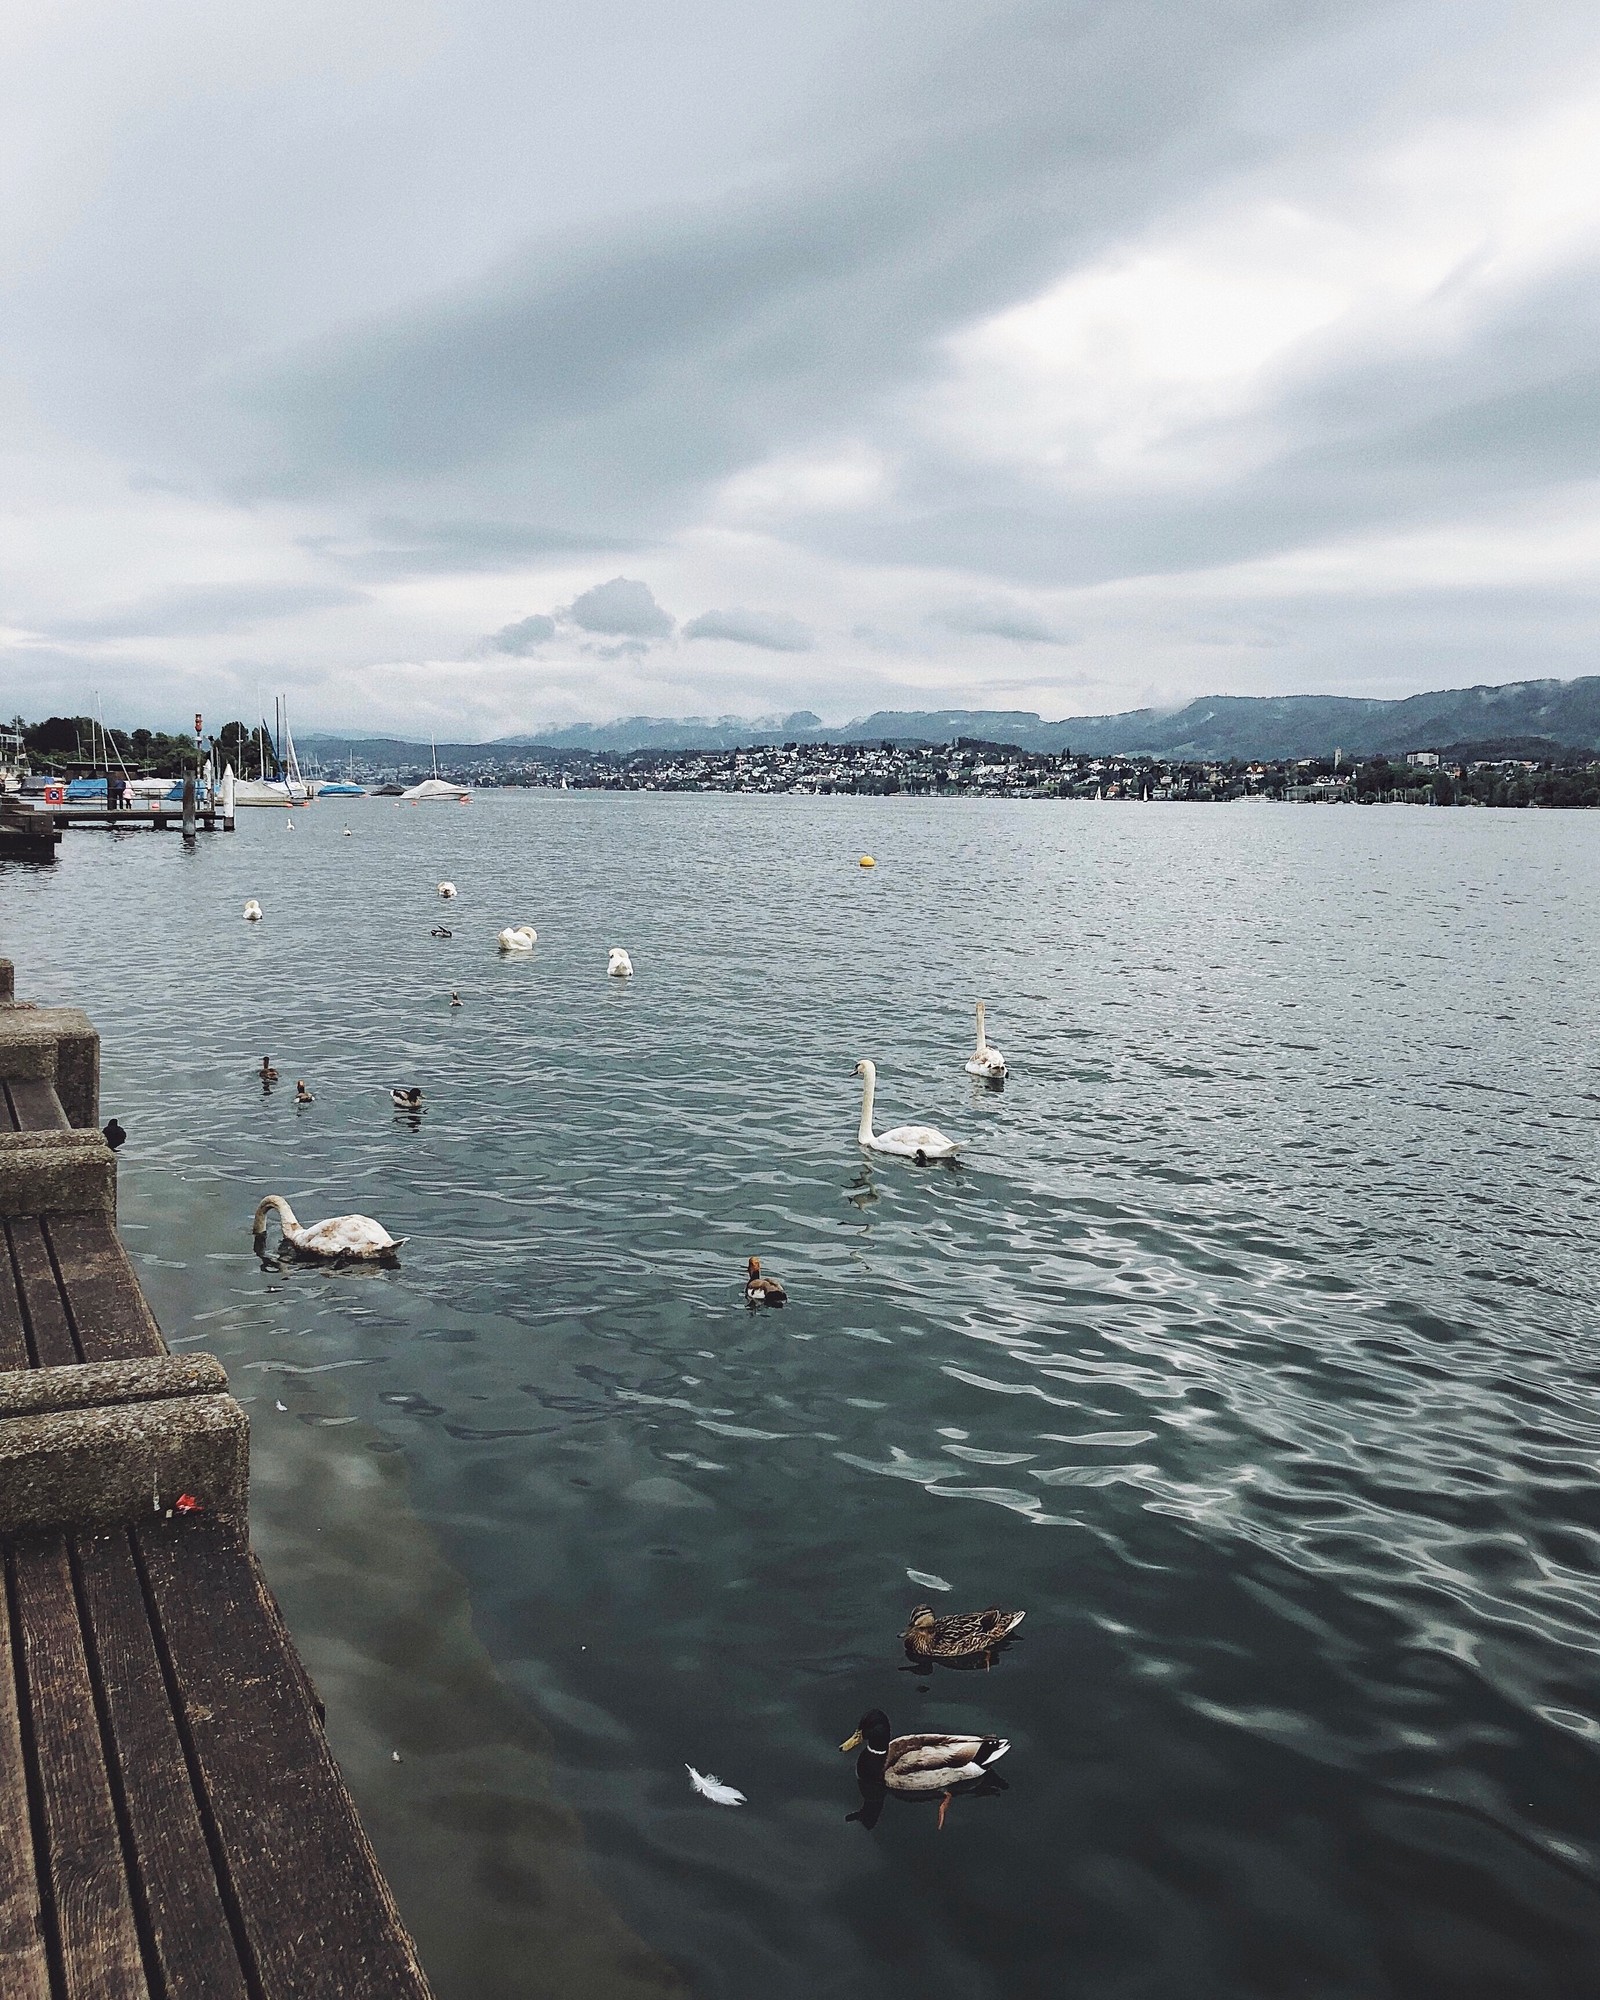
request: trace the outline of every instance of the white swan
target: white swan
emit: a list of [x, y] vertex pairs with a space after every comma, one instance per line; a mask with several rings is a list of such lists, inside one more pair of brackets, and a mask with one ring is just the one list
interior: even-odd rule
[[503, 929], [498, 933], [497, 944], [502, 952], [532, 952], [537, 939], [537, 932], [531, 924], [524, 923]]
[[265, 1235], [268, 1213], [277, 1210], [283, 1240], [297, 1253], [310, 1258], [395, 1262], [398, 1249], [408, 1239], [395, 1239], [373, 1219], [357, 1214], [326, 1219], [309, 1226], [301, 1226], [287, 1200], [280, 1195], [269, 1195], [260, 1202], [253, 1218], [253, 1235], [259, 1247]]
[[450, 881], [440, 881], [437, 886], [437, 894], [444, 899], [456, 898], [457, 892], [456, 886]]
[[965, 1065], [966, 1073], [989, 1080], [1003, 1080], [1008, 1074], [1008, 1064], [1000, 1051], [987, 1043], [985, 1031], [985, 1003], [980, 999], [976, 1004], [977, 1035], [975, 1052]]
[[245, 921], [252, 923], [263, 921], [263, 910], [258, 900], [251, 898], [244, 903], [242, 915]]
[[611, 947], [609, 953], [607, 970], [608, 976], [627, 979], [632, 977], [634, 969], [628, 953], [623, 948]]
[[952, 1141], [935, 1127], [916, 1125], [899, 1126], [876, 1136], [871, 1129], [877, 1069], [872, 1061], [864, 1059], [857, 1064], [854, 1074], [865, 1078], [858, 1138], [861, 1146], [875, 1151], [915, 1159], [921, 1164], [929, 1160], [952, 1158], [959, 1152], [961, 1143]]

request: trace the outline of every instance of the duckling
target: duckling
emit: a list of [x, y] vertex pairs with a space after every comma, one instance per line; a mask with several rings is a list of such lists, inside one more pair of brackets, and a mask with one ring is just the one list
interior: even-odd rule
[[269, 1057], [263, 1055], [257, 1074], [262, 1082], [275, 1082], [278, 1078], [278, 1072], [275, 1067], [271, 1065]]
[[422, 1108], [423, 1094], [421, 1087], [391, 1087], [390, 1094], [392, 1102], [396, 1109], [407, 1111], [418, 1111]]
[[1009, 1751], [1009, 1741], [1001, 1737], [939, 1734], [912, 1734], [893, 1738], [886, 1713], [876, 1709], [863, 1716], [855, 1732], [838, 1747], [845, 1752], [861, 1747], [856, 1770], [864, 1794], [882, 1787], [903, 1797], [941, 1796], [938, 1825], [942, 1828], [953, 1790], [985, 1777], [990, 1767]]
[[303, 1079], [296, 1082], [296, 1095], [295, 1100], [298, 1105], [308, 1105], [314, 1102], [314, 1098]]
[[787, 1291], [779, 1281], [761, 1275], [759, 1258], [753, 1256], [748, 1260], [745, 1293], [747, 1303], [757, 1306], [781, 1306], [787, 1302]]
[[103, 1136], [113, 1153], [122, 1147], [128, 1135], [114, 1115], [103, 1128]]
[[991, 1607], [979, 1613], [937, 1617], [930, 1606], [920, 1605], [912, 1610], [907, 1629], [901, 1636], [908, 1659], [952, 1661], [982, 1657], [987, 1669], [998, 1649], [1026, 1616], [1025, 1612]]

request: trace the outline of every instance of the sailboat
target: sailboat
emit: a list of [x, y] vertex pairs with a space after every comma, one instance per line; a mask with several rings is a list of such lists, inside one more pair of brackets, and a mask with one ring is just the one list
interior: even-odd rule
[[[315, 789], [302, 778], [288, 724], [285, 698], [279, 696], [275, 703], [275, 725], [272, 740], [263, 719], [258, 734], [259, 774], [256, 778], [235, 777], [234, 804], [239, 807], [286, 807], [308, 804], [315, 798]], [[267, 776], [266, 763], [269, 741], [273, 740], [273, 776]]]
[[409, 787], [400, 794], [401, 801], [413, 803], [443, 801], [466, 803], [472, 798], [470, 788], [440, 779], [438, 774], [436, 741], [431, 738], [433, 776]]

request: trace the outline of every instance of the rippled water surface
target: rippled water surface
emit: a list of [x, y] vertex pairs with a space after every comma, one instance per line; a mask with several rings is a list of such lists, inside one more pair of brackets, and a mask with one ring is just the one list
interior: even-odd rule
[[[330, 1702], [330, 1725], [443, 1996], [574, 1994], [1157, 1998], [1592, 1994], [1600, 1946], [1600, 1384], [1593, 1300], [1600, 821], [1595, 815], [502, 794], [421, 810], [360, 799], [245, 817], [236, 837], [69, 834], [57, 867], [0, 873], [5, 940], [26, 995], [87, 1005], [105, 1037], [105, 1107], [123, 1118], [125, 1234], [170, 1338], [221, 1354], [254, 1419], [257, 1541]], [[893, 1802], [869, 1831], [840, 1740], [871, 1705], [906, 1726], [1005, 1733], [1007, 1790], [934, 1811]], [[262, 1270], [249, 1253], [249, 1211], [270, 1190], [311, 1218], [357, 1208], [410, 1238], [396, 1274]], [[917, 1600], [1027, 1608], [1022, 1636], [991, 1672], [910, 1672], [895, 1637]], [[880, 1124], [927, 1119], [968, 1142], [960, 1171], [862, 1157], [852, 1066], [878, 1061]], [[962, 1073], [978, 995], [1013, 1074], [993, 1093]], [[782, 1314], [744, 1308], [741, 1267], [753, 1251], [791, 1288]], [[750, 1804], [722, 1811], [690, 1793], [686, 1762], [737, 1784]], [[526, 917], [541, 933], [531, 959], [497, 958], [493, 932]], [[425, 1088], [418, 1125], [391, 1114], [389, 1084]], [[608, 945], [630, 949], [638, 976], [607, 981]], [[251, 1072], [266, 1051], [285, 1080], [267, 1097]]]

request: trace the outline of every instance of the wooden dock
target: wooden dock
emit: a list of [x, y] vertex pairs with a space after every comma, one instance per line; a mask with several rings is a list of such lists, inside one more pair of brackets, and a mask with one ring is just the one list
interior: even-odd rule
[[5, 812], [0, 813], [0, 838], [24, 835], [30, 830], [62, 830], [73, 827], [92, 827], [110, 831], [144, 828], [160, 831], [175, 828], [181, 831], [235, 831], [235, 815], [224, 813], [221, 806], [198, 802], [187, 817], [181, 804], [162, 802], [151, 805], [126, 806], [113, 810], [103, 805], [78, 803], [57, 805], [28, 803], [20, 805], [8, 800]]
[[98, 1131], [98, 1039], [81, 1013], [12, 1004], [9, 965], [0, 960], [0, 1751], [0, 2000], [427, 2000], [428, 1984], [323, 1734], [320, 1705], [247, 1543], [248, 1423], [214, 1358], [168, 1354], [115, 1230], [115, 1158]]

